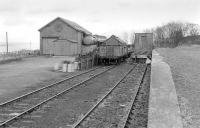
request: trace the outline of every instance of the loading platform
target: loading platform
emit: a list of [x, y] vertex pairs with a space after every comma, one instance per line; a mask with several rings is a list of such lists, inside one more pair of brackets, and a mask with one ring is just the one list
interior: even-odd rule
[[183, 126], [177, 96], [175, 86], [173, 80], [171, 71], [169, 65], [163, 61], [163, 58], [154, 50], [152, 54], [152, 61], [151, 76], [150, 95], [149, 103], [148, 122], [148, 128], [183, 128]]

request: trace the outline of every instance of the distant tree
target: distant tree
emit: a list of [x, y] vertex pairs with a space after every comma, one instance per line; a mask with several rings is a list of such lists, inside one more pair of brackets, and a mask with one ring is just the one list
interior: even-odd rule
[[[158, 47], [163, 46], [176, 47], [183, 38], [183, 37], [188, 36], [192, 36], [199, 35], [200, 31], [200, 29], [199, 25], [191, 23], [175, 22], [170, 22], [161, 26], [156, 27], [155, 29], [152, 29], [154, 34], [154, 42]], [[144, 31], [148, 31], [150, 30], [146, 30]]]
[[130, 40], [131, 44], [134, 44], [135, 34], [135, 32], [131, 32], [130, 35]]
[[151, 33], [155, 30], [153, 28], [149, 29], [148, 28], [142, 31], [145, 33]]
[[189, 35], [192, 36], [199, 35], [200, 31], [200, 26], [196, 24], [190, 23], [188, 23], [187, 26]]
[[169, 45], [173, 46], [173, 47], [178, 45], [179, 41], [183, 38], [183, 24], [180, 22], [171, 22], [166, 25], [166, 26], [168, 29], [168, 35], [170, 40]]

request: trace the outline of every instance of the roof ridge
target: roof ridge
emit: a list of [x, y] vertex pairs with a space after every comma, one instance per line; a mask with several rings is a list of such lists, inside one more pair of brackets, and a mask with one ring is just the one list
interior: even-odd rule
[[76, 30], [79, 31], [83, 32], [88, 35], [91, 35], [92, 33], [78, 24], [75, 22], [71, 21], [67, 19], [65, 19], [61, 17], [58, 17], [56, 18], [38, 30], [40, 31], [44, 28], [48, 26], [50, 24], [58, 19], [62, 20], [62, 21], [70, 26]]
[[68, 24], [75, 29], [79, 31], [85, 32], [85, 33], [89, 35], [92, 33], [90, 32], [86, 29], [81, 26], [75, 22], [70, 20], [59, 17], [59, 18]]
[[115, 37], [120, 43], [125, 44], [126, 44], [126, 42], [120, 38], [114, 35], [111, 36]]

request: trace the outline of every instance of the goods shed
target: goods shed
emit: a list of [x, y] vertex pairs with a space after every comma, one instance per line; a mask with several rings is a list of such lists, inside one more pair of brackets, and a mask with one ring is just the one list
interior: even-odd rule
[[82, 45], [83, 39], [87, 36], [89, 36], [93, 34], [87, 30], [76, 23], [72, 21], [58, 17], [40, 29], [39, 28], [40, 36], [40, 48], [41, 54], [46, 55], [52, 55], [71, 56], [75, 56], [81, 54], [82, 50]]

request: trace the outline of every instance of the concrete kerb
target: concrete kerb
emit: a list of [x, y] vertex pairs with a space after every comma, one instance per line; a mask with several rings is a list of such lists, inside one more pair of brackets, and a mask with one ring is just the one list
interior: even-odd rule
[[149, 107], [148, 118], [148, 128], [183, 128], [183, 126], [177, 96], [176, 91], [171, 72], [169, 65], [163, 61], [163, 57], [161, 56], [154, 50], [152, 54], [152, 61], [150, 91]]

